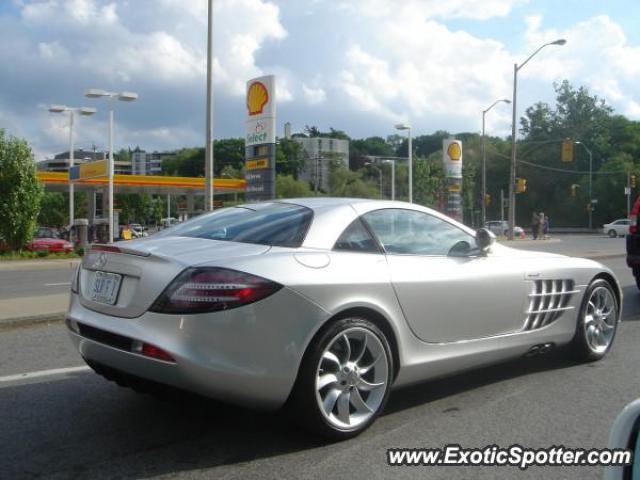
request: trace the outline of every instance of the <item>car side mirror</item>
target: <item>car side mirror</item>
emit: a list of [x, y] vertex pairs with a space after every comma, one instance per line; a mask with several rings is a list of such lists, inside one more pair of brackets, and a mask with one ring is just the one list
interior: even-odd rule
[[489, 230], [485, 228], [481, 228], [476, 231], [475, 237], [476, 245], [481, 251], [486, 253], [489, 249], [496, 241], [496, 236]]
[[638, 478], [640, 472], [640, 398], [627, 405], [617, 417], [613, 424], [610, 434], [608, 445], [609, 449], [619, 451], [622, 455], [626, 454], [626, 458], [619, 458], [617, 463], [605, 467], [604, 472], [604, 480], [622, 480], [628, 478]]

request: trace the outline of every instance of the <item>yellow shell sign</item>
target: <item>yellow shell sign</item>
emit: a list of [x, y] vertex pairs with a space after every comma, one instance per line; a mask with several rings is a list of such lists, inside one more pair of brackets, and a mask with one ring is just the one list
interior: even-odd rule
[[250, 116], [262, 114], [264, 107], [269, 101], [269, 93], [267, 88], [261, 81], [256, 81], [251, 83], [247, 92], [247, 104], [248, 112]]
[[461, 159], [462, 152], [461, 149], [460, 144], [456, 142], [451, 142], [453, 143], [450, 143], [447, 149], [447, 153], [451, 160], [458, 161]]

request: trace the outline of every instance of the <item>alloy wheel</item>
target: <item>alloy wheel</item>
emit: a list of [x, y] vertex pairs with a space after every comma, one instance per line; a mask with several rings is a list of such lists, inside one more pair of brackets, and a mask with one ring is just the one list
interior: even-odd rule
[[598, 286], [591, 292], [584, 318], [585, 337], [587, 344], [592, 351], [596, 353], [601, 353], [607, 350], [613, 339], [615, 332], [617, 317], [617, 311], [616, 302], [611, 291], [603, 286]]
[[378, 411], [385, 397], [389, 380], [389, 359], [381, 341], [372, 331], [362, 327], [352, 327], [341, 332], [331, 339], [320, 358], [316, 373], [316, 398], [320, 411], [332, 427], [342, 430], [352, 430], [366, 422]]

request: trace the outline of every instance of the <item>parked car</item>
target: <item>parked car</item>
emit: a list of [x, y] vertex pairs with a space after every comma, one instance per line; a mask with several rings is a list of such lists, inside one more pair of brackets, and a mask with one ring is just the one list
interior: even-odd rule
[[143, 225], [139, 224], [129, 224], [129, 226], [132, 232], [134, 238], [138, 238], [147, 237], [148, 233]]
[[[502, 220], [486, 221], [485, 224], [485, 228], [486, 228], [496, 235], [500, 235], [507, 236], [509, 229], [509, 225], [507, 221]], [[522, 236], [524, 232], [522, 228], [518, 226], [514, 226], [514, 235], [518, 237]]]
[[142, 391], [160, 383], [251, 407], [273, 410], [285, 405], [303, 425], [323, 435], [339, 439], [355, 436], [367, 428], [383, 410], [392, 387], [398, 387], [512, 358], [540, 355], [561, 346], [578, 360], [593, 361], [603, 358], [611, 348], [620, 318], [621, 288], [612, 270], [595, 261], [548, 253], [517, 250], [495, 243], [495, 236], [485, 228], [475, 231], [429, 208], [402, 202], [317, 197], [241, 205], [205, 214], [147, 238], [108, 245], [95, 245], [85, 256], [72, 282], [70, 308], [65, 319], [72, 341], [90, 367], [106, 378]]
[[45, 250], [51, 253], [71, 253], [74, 249], [73, 244], [66, 240], [62, 239], [54, 229], [47, 227], [38, 227], [34, 236], [33, 240], [25, 245], [25, 249], [31, 251], [40, 251]]
[[629, 227], [631, 223], [631, 220], [627, 218], [618, 219], [610, 223], [603, 225], [602, 231], [610, 237], [615, 238], [621, 236], [625, 236], [629, 231]]

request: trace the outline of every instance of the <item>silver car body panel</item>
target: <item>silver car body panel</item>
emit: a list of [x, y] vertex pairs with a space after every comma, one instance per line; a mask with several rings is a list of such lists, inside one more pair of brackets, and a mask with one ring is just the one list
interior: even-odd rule
[[[564, 344], [573, 338], [584, 290], [596, 275], [606, 274], [615, 279], [611, 270], [594, 261], [544, 253], [522, 251], [495, 244], [486, 256], [464, 257], [397, 255], [335, 251], [333, 245], [347, 226], [364, 213], [383, 208], [405, 208], [424, 212], [451, 223], [472, 236], [476, 232], [428, 208], [401, 202], [312, 198], [285, 201], [310, 207], [315, 215], [303, 245], [297, 249], [163, 235], [120, 243], [135, 254], [89, 253], [83, 261], [80, 277], [80, 292], [85, 291], [94, 269], [123, 274], [121, 297], [114, 306], [97, 304], [81, 294], [72, 294], [68, 318], [100, 329], [159, 346], [176, 358], [176, 365], [122, 351], [70, 333], [82, 356], [135, 375], [229, 401], [258, 408], [273, 409], [283, 405], [293, 387], [302, 358], [317, 332], [331, 319], [348, 311], [376, 317], [388, 325], [398, 358], [396, 386], [410, 384], [524, 355], [532, 346], [545, 343]], [[215, 266], [242, 271], [280, 283], [284, 288], [261, 301], [235, 309], [205, 314], [172, 315], [149, 312], [148, 308], [178, 273], [190, 266]], [[570, 280], [573, 291], [554, 320], [538, 328], [526, 327], [536, 280]], [[559, 306], [550, 301], [535, 308], [545, 311]]]

